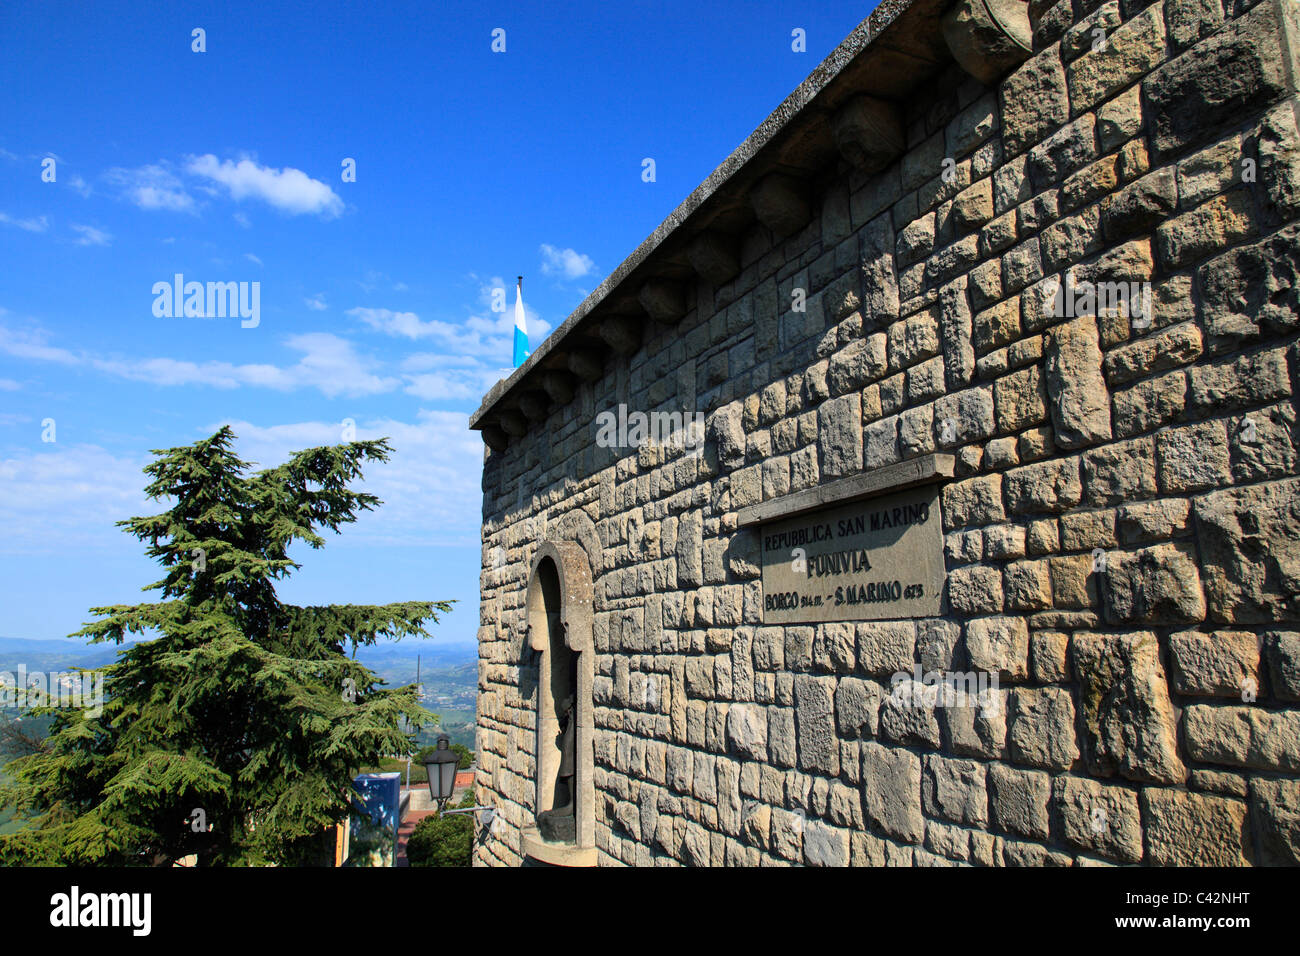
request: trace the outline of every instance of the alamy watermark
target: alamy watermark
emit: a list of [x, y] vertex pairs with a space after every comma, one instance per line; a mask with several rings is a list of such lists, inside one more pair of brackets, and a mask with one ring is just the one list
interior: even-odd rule
[[933, 670], [923, 673], [919, 664], [914, 664], [912, 672], [898, 671], [891, 676], [891, 697], [904, 706], [932, 708], [940, 707], [949, 708], [978, 707], [986, 716], [996, 716], [1001, 708], [997, 675], [980, 671], [952, 672]]
[[260, 281], [212, 282], [185, 281], [183, 274], [177, 273], [171, 282], [160, 281], [153, 284], [152, 293], [155, 297], [153, 305], [153, 316], [161, 318], [183, 317], [212, 318], [241, 317], [241, 328], [256, 328], [260, 322]]
[[701, 413], [628, 411], [626, 404], [620, 402], [616, 411], [606, 410], [596, 415], [596, 444], [603, 448], [640, 448], [648, 443], [656, 447], [684, 449], [691, 454], [698, 454], [703, 448], [705, 437], [705, 415]]
[[81, 672], [27, 672], [25, 664], [19, 664], [16, 673], [0, 670], [0, 706], [21, 708], [34, 707], [63, 707], [84, 709], [87, 717], [96, 718], [102, 714], [104, 701], [103, 674], [91, 671]]
[[1054, 318], [1070, 318], [1082, 316], [1119, 314], [1127, 316], [1135, 328], [1146, 328], [1152, 322], [1152, 287], [1150, 282], [1123, 281], [1075, 282], [1072, 275], [1067, 273], [1066, 282], [1055, 281], [1047, 285], [1048, 294], [1044, 298], [1044, 314]]

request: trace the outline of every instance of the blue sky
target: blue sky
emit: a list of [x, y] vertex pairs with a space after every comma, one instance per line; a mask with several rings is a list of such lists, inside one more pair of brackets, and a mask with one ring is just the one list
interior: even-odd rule
[[[370, 469], [366, 485], [387, 503], [317, 551], [299, 550], [303, 568], [281, 590], [295, 603], [356, 603], [455, 598], [461, 603], [436, 631], [445, 640], [471, 640], [476, 634], [482, 444], [466, 418], [509, 364], [512, 309], [491, 311], [492, 288], [505, 287], [513, 307], [515, 276], [523, 273], [531, 339], [537, 345], [662, 221], [871, 10], [871, 3], [671, 2], [552, 4], [234, 3], [29, 3], [0, 6], [0, 505], [0, 635], [54, 639], [79, 628], [91, 605], [137, 602], [156, 569], [113, 521], [162, 509], [141, 493], [149, 450], [189, 443], [231, 423], [241, 456], [271, 466], [298, 448], [339, 442], [349, 418], [359, 438], [390, 437], [393, 461]], [[260, 283], [257, 327], [235, 318], [157, 317], [153, 287], [180, 272], [187, 281]], [[806, 31], [806, 53], [790, 49], [795, 28]], [[355, 160], [356, 182], [342, 181], [344, 159]], [[646, 157], [655, 160], [656, 182], [641, 179]], [[195, 28], [204, 29], [206, 52], [192, 51]], [[497, 28], [505, 30], [505, 53], [490, 49]]]

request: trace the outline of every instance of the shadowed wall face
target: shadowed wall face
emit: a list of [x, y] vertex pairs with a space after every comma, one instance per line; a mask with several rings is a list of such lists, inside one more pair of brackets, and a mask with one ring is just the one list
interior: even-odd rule
[[[478, 793], [500, 820], [476, 851], [477, 864], [520, 864], [541, 791], [555, 799], [557, 698], [575, 686], [592, 719], [576, 760], [591, 760], [594, 861], [601, 864], [1022, 865], [1116, 863], [1216, 865], [1300, 863], [1294, 814], [1300, 803], [1300, 344], [1300, 153], [1296, 5], [1278, 0], [958, 4], [887, 3], [811, 83], [823, 85], [767, 123], [701, 199], [619, 273], [602, 300], [564, 325], [480, 411], [485, 440]], [[562, 544], [581, 556], [594, 584], [584, 617], [592, 647], [539, 676], [528, 654], [534, 555]], [[597, 420], [606, 411], [622, 422], [662, 412], [705, 416], [704, 443], [601, 438]], [[896, 499], [906, 521], [858, 522]], [[847, 612], [831, 586], [812, 592], [822, 575], [844, 578]]]

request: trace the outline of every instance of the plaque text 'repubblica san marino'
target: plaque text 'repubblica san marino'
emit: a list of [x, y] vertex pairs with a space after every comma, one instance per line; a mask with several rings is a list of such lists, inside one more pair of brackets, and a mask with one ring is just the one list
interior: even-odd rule
[[892, 619], [938, 615], [945, 574], [939, 490], [934, 484], [803, 514], [760, 526], [764, 621], [769, 624]]

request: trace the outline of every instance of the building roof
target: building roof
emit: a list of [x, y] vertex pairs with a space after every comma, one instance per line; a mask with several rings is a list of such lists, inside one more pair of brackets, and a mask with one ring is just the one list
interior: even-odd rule
[[[670, 287], [666, 317], [659, 283], [675, 284], [689, 297], [700, 269], [700, 255], [692, 256], [691, 242], [706, 232], [723, 243], [736, 242], [758, 219], [752, 194], [759, 182], [773, 174], [810, 185], [842, 161], [832, 130], [834, 116], [847, 102], [861, 95], [894, 103], [953, 62], [939, 22], [948, 0], [885, 0], [849, 34], [731, 155], [727, 158], [554, 330], [521, 367], [491, 388], [470, 420], [472, 430], [496, 426], [509, 416], [520, 420], [520, 398], [535, 420], [546, 417], [541, 408], [563, 398], [568, 388], [545, 381], [547, 371], [568, 377], [575, 367], [569, 356], [580, 349], [603, 365], [608, 352], [634, 352], [641, 338], [640, 327], [655, 321], [673, 321]], [[620, 331], [612, 325], [634, 328], [635, 342]], [[525, 392], [535, 397], [531, 410]]]

